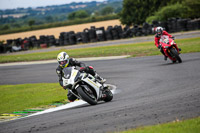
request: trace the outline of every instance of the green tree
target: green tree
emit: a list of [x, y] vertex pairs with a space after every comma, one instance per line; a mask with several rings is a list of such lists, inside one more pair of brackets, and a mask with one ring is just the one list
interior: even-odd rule
[[73, 12], [68, 14], [68, 19], [71, 20], [75, 19], [75, 16], [76, 12]]
[[35, 21], [36, 20], [32, 19], [28, 21], [28, 25], [31, 27], [33, 27], [31, 26], [35, 24]]
[[0, 28], [2, 30], [9, 30], [10, 29], [10, 25], [8, 24], [6, 24], [4, 25]]
[[190, 18], [194, 19], [195, 18], [199, 18], [200, 16], [200, 8], [199, 10], [200, 4], [200, 0], [178, 0], [178, 2], [175, 1], [177, 0], [171, 0], [168, 6], [163, 7], [159, 10], [152, 16], [148, 17], [146, 20], [146, 22], [150, 23], [153, 21], [151, 20], [165, 21], [169, 18], [174, 17], [186, 18]]
[[122, 11], [118, 14], [120, 15], [120, 19], [121, 23], [126, 25], [139, 24], [143, 23], [147, 17], [151, 15], [160, 8], [167, 5], [167, 4], [170, 0], [137, 0], [124, 0], [123, 2], [123, 6]]
[[167, 21], [168, 18], [176, 17], [185, 18], [186, 16], [186, 14], [188, 11], [187, 7], [182, 5], [183, 4], [177, 3], [175, 4], [169, 5], [162, 8], [157, 12], [156, 12], [154, 16], [151, 16], [146, 19], [146, 22], [150, 23], [154, 20], [161, 21]]
[[101, 11], [101, 15], [105, 15], [112, 14], [114, 12], [114, 8], [109, 6], [104, 7]]
[[45, 19], [47, 22], [53, 22], [54, 20], [52, 16], [46, 16]]
[[200, 16], [200, 0], [184, 0], [183, 3], [183, 5], [187, 7], [188, 8], [188, 12], [186, 13], [187, 17], [192, 18], [199, 18]]
[[89, 17], [88, 11], [87, 13], [85, 10], [78, 10], [80, 11], [73, 12], [68, 14], [68, 18], [69, 20], [73, 20], [77, 18], [85, 18]]
[[75, 17], [76, 18], [85, 18], [89, 17], [88, 11], [87, 13], [85, 10], [80, 10], [76, 12]]

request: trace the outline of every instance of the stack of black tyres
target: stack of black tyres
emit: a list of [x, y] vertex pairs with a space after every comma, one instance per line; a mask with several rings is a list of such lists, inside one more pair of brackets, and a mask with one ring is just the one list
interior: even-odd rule
[[63, 45], [69, 45], [70, 44], [69, 41], [69, 33], [68, 32], [64, 32], [63, 35]]
[[142, 31], [144, 35], [148, 35], [152, 34], [152, 26], [151, 25], [147, 23], [143, 23]]
[[39, 42], [40, 46], [43, 45], [47, 45], [47, 41], [48, 41], [46, 37], [47, 36], [41, 35], [39, 38]]
[[134, 33], [133, 32], [133, 28], [132, 30], [129, 26], [125, 26], [124, 29], [123, 34], [123, 38], [126, 38], [133, 37]]
[[[18, 38], [14, 40], [14, 45], [18, 47], [21, 46], [22, 40], [21, 38]], [[33, 47], [33, 46], [32, 45], [32, 47]]]
[[119, 33], [118, 32], [118, 28], [117, 30], [116, 26], [113, 28], [112, 28], [111, 32], [114, 40], [120, 39]]
[[107, 40], [113, 40], [112, 29], [114, 28], [112, 26], [108, 26], [106, 32], [105, 30], [105, 35]]
[[89, 29], [89, 34], [90, 42], [97, 42], [97, 39], [95, 27], [91, 27], [91, 29]]
[[76, 40], [76, 35], [74, 31], [71, 31], [67, 34], [69, 34], [69, 44], [72, 45], [77, 43]]
[[170, 32], [172, 33], [177, 31], [177, 18], [171, 18], [170, 23], [171, 28], [170, 29], [168, 24], [168, 27]]
[[188, 21], [187, 25], [187, 29], [190, 30], [195, 30], [200, 29], [200, 19], [194, 19], [196, 20], [192, 20]]
[[67, 32], [61, 32], [59, 38], [59, 46], [63, 46], [64, 44], [64, 34]]
[[48, 44], [48, 46], [51, 46], [56, 45], [56, 40], [54, 35], [49, 35], [51, 36], [47, 36]]
[[154, 20], [152, 21], [153, 27], [156, 27], [160, 26], [159, 21]]
[[123, 30], [121, 25], [119, 26], [117, 25], [116, 24], [114, 28], [116, 29], [118, 33], [119, 39], [123, 38]]
[[137, 36], [138, 29], [138, 25], [134, 25], [132, 29], [132, 32], [134, 36]]
[[82, 32], [78, 32], [77, 34], [76, 32], [76, 41], [77, 43], [81, 43], [82, 41], [82, 35], [81, 37]]
[[3, 44], [1, 48], [2, 49], [2, 53], [6, 53], [7, 51], [11, 52], [12, 48], [12, 45], [14, 40], [10, 39], [9, 40], [8, 38], [7, 43], [6, 45]]
[[104, 27], [102, 27], [94, 29], [96, 30], [97, 41], [106, 41], [105, 31]]
[[31, 49], [30, 44], [29, 38], [24, 38], [21, 46], [22, 46], [22, 50], [28, 50], [30, 47]]
[[195, 21], [195, 29], [197, 29], [195, 30], [200, 29], [200, 18], [198, 19], [193, 20]]
[[33, 36], [29, 37], [29, 40], [31, 47], [39, 47], [39, 44], [37, 39], [36, 36]]
[[163, 27], [164, 29], [164, 30], [168, 31], [168, 24], [165, 20], [164, 22], [160, 22], [159, 26]]
[[83, 43], [87, 43], [90, 42], [89, 33], [89, 29], [87, 27], [86, 30], [85, 28], [81, 34], [82, 40]]
[[182, 31], [186, 31], [187, 29], [187, 21], [189, 20], [185, 19], [178, 19], [177, 22], [177, 30], [178, 32]]
[[138, 29], [136, 35], [137, 36], [143, 36], [144, 35], [142, 29], [142, 27], [138, 27]]

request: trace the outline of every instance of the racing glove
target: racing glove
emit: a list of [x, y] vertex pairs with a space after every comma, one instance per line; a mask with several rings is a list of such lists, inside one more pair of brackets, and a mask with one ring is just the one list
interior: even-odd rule
[[66, 86], [62, 86], [64, 87], [62, 88], [66, 90], [68, 88]]
[[174, 40], [175, 40], [175, 37], [174, 36], [170, 37]]
[[161, 45], [159, 45], [158, 48], [159, 50], [161, 47]]

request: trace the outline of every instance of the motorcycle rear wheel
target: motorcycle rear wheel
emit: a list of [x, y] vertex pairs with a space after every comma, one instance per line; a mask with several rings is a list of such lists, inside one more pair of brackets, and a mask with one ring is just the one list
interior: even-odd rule
[[87, 89], [86, 91], [84, 87], [79, 87], [78, 86], [77, 91], [83, 100], [87, 102], [91, 105], [96, 105], [97, 103], [97, 98], [96, 100], [95, 96], [91, 96], [91, 94], [87, 93]]
[[173, 48], [170, 50], [171, 52], [175, 57], [178, 61], [180, 63], [182, 63], [182, 60], [179, 55], [177, 51], [178, 50], [176, 50]]

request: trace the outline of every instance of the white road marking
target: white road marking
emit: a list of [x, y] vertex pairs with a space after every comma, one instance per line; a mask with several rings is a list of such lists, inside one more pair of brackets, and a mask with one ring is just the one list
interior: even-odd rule
[[[19, 118], [20, 119], [29, 117], [39, 115], [48, 113], [57, 111], [61, 110], [68, 109], [82, 105], [87, 104], [88, 104], [88, 103], [82, 100], [77, 101], [73, 102], [72, 102], [65, 105], [62, 105], [58, 107], [52, 108], [39, 112], [35, 113], [25, 117]], [[113, 85], [109, 84], [106, 84], [112, 88], [111, 92], [114, 94], [118, 93], [116, 90], [117, 87]]]

